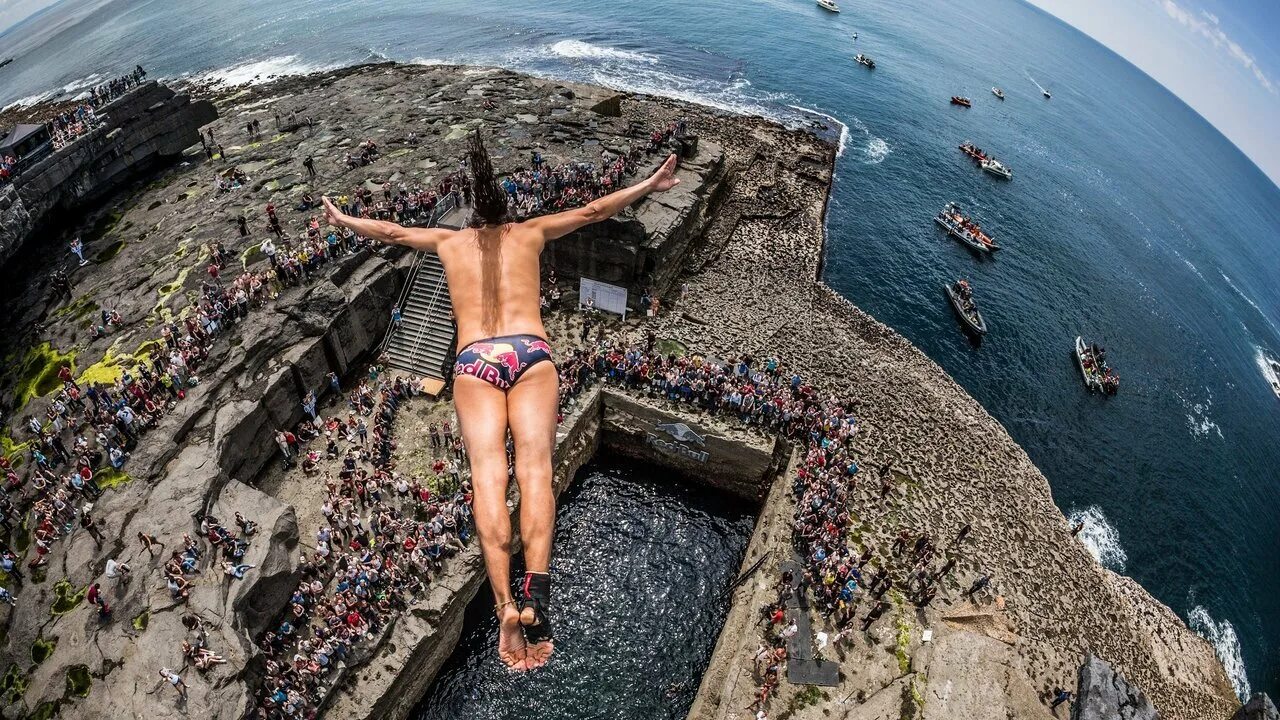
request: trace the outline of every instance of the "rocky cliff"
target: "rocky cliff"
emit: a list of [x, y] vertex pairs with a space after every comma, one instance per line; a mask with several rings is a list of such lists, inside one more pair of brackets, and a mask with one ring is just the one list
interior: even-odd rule
[[126, 182], [154, 170], [161, 164], [180, 156], [183, 150], [199, 142], [199, 128], [218, 117], [213, 104], [205, 100], [192, 101], [186, 94], [178, 94], [162, 84], [153, 81], [144, 83], [99, 110], [100, 126], [28, 169], [10, 185], [0, 189], [0, 266], [17, 252], [41, 224], [63, 213], [74, 213], [97, 200], [117, 192]]
[[[623, 147], [645, 129], [687, 116], [700, 139], [698, 156], [681, 170], [684, 192], [629, 210], [607, 234], [580, 237], [548, 251], [562, 278], [580, 272], [630, 285], [690, 283], [675, 312], [618, 329], [640, 345], [646, 333], [721, 357], [777, 354], [825, 391], [846, 392], [858, 402], [860, 451], [869, 466], [891, 464], [904, 502], [890, 512], [868, 512], [858, 531], [887, 549], [899, 519], [942, 540], [970, 521], [975, 528], [957, 573], [967, 583], [982, 572], [995, 572], [1001, 603], [975, 608], [959, 602], [910, 622], [903, 641], [881, 632], [842, 659], [846, 685], [839, 696], [808, 708], [809, 717], [898, 718], [915, 691], [926, 701], [920, 717], [1045, 717], [1044, 692], [1069, 685], [1085, 652], [1095, 652], [1141, 689], [1164, 717], [1178, 720], [1226, 717], [1239, 706], [1211, 647], [1132, 581], [1104, 571], [1071, 536], [1044, 477], [992, 417], [917, 349], [819, 283], [824, 213], [835, 149], [808, 134], [671, 100], [582, 88], [487, 68], [382, 66], [354, 68], [223, 94], [215, 130], [227, 157], [168, 169], [143, 191], [120, 199], [121, 217], [90, 255], [97, 262], [72, 274], [70, 294], [41, 298], [38, 339], [71, 359], [78, 371], [109, 375], [142, 353], [158, 319], [180, 314], [204, 276], [208, 242], [222, 241], [233, 258], [223, 277], [264, 267], [262, 206], [273, 201], [293, 233], [314, 213], [294, 208], [304, 192], [345, 193], [356, 187], [429, 183], [455, 166], [469, 130], [484, 126], [500, 171], [523, 167], [534, 148], [555, 162], [598, 159], [600, 145]], [[292, 585], [302, 517], [316, 517], [306, 498], [263, 492], [252, 483], [275, 451], [269, 432], [300, 417], [299, 397], [332, 370], [345, 375], [383, 333], [407, 257], [366, 253], [346, 258], [311, 285], [285, 293], [220, 338], [200, 385], [151, 433], [126, 467], [133, 480], [104, 494], [95, 510], [107, 536], [102, 548], [80, 529], [55, 545], [47, 571], [18, 588], [16, 608], [0, 608], [7, 630], [0, 644], [6, 717], [239, 717], [261, 675], [254, 634], [281, 611]], [[479, 560], [466, 557], [351, 670], [343, 670], [327, 710], [328, 717], [402, 717], [448, 654], [460, 630], [461, 610], [480, 583]], [[770, 557], [739, 593], [707, 680], [696, 717], [732, 718], [752, 701], [757, 610], [777, 578], [777, 559], [789, 553], [791, 500], [785, 486], [773, 487], [750, 558]], [[133, 539], [142, 530], [172, 545], [194, 529], [193, 513], [210, 511], [225, 519], [238, 510], [262, 524], [246, 561], [257, 566], [244, 581], [229, 581], [213, 567], [201, 571], [188, 608], [170, 601], [158, 565]], [[210, 645], [229, 661], [206, 675], [186, 672], [191, 700], [181, 704], [155, 673], [160, 666], [179, 667], [184, 612], [196, 613], [212, 627]], [[131, 563], [135, 577], [127, 589], [108, 583], [114, 616], [100, 623], [76, 593], [101, 577], [108, 556]], [[87, 337], [86, 318], [107, 307], [121, 312], [126, 322], [105, 339]], [[561, 438], [564, 472], [595, 450], [596, 434]], [[4, 220], [30, 225], [39, 197], [11, 190]], [[550, 313], [547, 323], [560, 352], [577, 337], [576, 314]], [[347, 169], [342, 156], [368, 137], [383, 150], [372, 165]], [[250, 177], [243, 188], [217, 194], [209, 180], [234, 165]], [[91, 199], [106, 188], [78, 190], [77, 169], [61, 169], [67, 198]], [[38, 396], [11, 421], [11, 431], [46, 406]], [[90, 163], [103, 173], [130, 172], [107, 154]], [[203, 105], [169, 93], [170, 106], [195, 116]], [[273, 116], [312, 115], [313, 124], [286, 123], [273, 133]], [[259, 118], [266, 137], [244, 138], [244, 123]], [[164, 157], [190, 144], [175, 127]], [[250, 217], [250, 236], [237, 237], [235, 218]], [[157, 100], [134, 109], [160, 122]], [[319, 178], [309, 179], [300, 162], [314, 156]], [[927, 623], [936, 630], [927, 648], [919, 631]]]

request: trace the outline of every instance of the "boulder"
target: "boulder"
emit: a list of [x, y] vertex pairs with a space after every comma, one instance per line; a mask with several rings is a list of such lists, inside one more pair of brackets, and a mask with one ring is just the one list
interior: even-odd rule
[[1232, 716], [1232, 720], [1280, 720], [1280, 713], [1269, 697], [1264, 693], [1257, 693]]
[[1158, 720], [1160, 715], [1141, 690], [1133, 686], [1109, 664], [1096, 656], [1091, 655], [1079, 669], [1077, 692], [1071, 715], [1071, 720]]

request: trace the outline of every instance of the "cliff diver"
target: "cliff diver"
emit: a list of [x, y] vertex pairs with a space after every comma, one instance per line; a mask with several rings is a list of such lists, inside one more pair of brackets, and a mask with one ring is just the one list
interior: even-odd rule
[[[549, 572], [555, 508], [551, 479], [558, 404], [558, 374], [540, 315], [540, 255], [547, 242], [611, 217], [651, 193], [668, 191], [680, 182], [674, 175], [677, 157], [671, 155], [650, 178], [571, 210], [514, 223], [510, 216], [507, 195], [501, 187], [479, 132], [470, 138], [466, 162], [471, 174], [471, 217], [466, 229], [407, 228], [391, 222], [351, 217], [340, 211], [328, 197], [323, 198], [328, 223], [383, 242], [437, 253], [445, 270], [457, 328], [457, 356], [453, 394], [462, 435], [471, 464], [476, 524], [500, 625], [498, 656], [507, 667], [521, 672], [545, 665], [554, 650], [548, 611], [551, 586]], [[515, 477], [520, 490], [520, 525], [526, 571], [513, 594], [510, 572], [512, 530], [506, 500], [508, 484], [507, 431], [515, 444]]]

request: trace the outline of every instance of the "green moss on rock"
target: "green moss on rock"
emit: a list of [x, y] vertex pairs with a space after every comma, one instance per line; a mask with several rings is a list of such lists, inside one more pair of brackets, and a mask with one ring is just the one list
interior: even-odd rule
[[25, 407], [30, 400], [49, 394], [61, 387], [61, 381], [57, 374], [64, 364], [74, 365], [76, 354], [74, 350], [64, 353], [59, 351], [48, 342], [44, 342], [29, 349], [26, 354], [19, 369], [17, 382], [15, 384], [15, 398], [19, 408]]
[[0, 691], [8, 704], [16, 703], [24, 695], [27, 688], [27, 681], [24, 673], [16, 663], [10, 663], [4, 674], [0, 678]]
[[56, 616], [66, 615], [80, 605], [87, 591], [87, 586], [78, 589], [68, 580], [64, 579], [57, 582], [53, 588], [55, 598], [51, 607], [51, 615]]
[[132, 619], [132, 627], [137, 631], [141, 632], [146, 630], [149, 624], [150, 612], [149, 608], [145, 608], [144, 610]]
[[87, 665], [75, 665], [68, 668], [66, 679], [67, 695], [82, 698], [88, 696], [90, 692], [92, 684], [92, 679]]
[[31, 655], [32, 661], [35, 665], [39, 665], [51, 656], [56, 648], [57, 642], [56, 638], [50, 640], [46, 640], [42, 638], [37, 638], [33, 643], [31, 649]]

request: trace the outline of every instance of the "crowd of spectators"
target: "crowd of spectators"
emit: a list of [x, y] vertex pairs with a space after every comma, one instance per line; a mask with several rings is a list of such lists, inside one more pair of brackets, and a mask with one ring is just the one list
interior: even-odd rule
[[[131, 72], [90, 89], [85, 99], [72, 107], [62, 110], [44, 122], [49, 131], [53, 152], [58, 151], [99, 124], [97, 110], [135, 87], [145, 79], [146, 71], [139, 65]], [[9, 181], [19, 173], [19, 158], [9, 155], [0, 155], [0, 187]]]
[[[280, 622], [257, 640], [266, 657], [264, 682], [250, 718], [312, 718], [340, 664], [350, 656], [354, 645], [376, 637], [387, 624], [388, 616], [406, 610], [412, 600], [424, 593], [447, 559], [466, 547], [473, 533], [470, 484], [461, 471], [461, 443], [447, 446], [432, 425], [433, 467], [426, 478], [402, 472], [397, 468], [393, 427], [398, 412], [418, 393], [413, 384], [373, 368], [346, 396], [346, 416], [322, 417], [312, 393], [302, 403], [310, 417], [292, 431], [278, 431], [276, 438], [287, 467], [302, 456], [304, 472], [309, 460], [315, 475], [327, 459], [331, 471], [324, 474], [325, 497], [321, 510], [326, 522], [315, 531], [315, 549], [300, 559], [301, 579]], [[337, 377], [330, 376], [330, 388], [337, 389]]]
[[669, 150], [672, 141], [686, 132], [684, 121], [677, 121], [651, 132], [646, 145], [635, 144], [624, 154], [601, 149], [599, 165], [591, 162], [574, 162], [553, 166], [546, 163], [540, 152], [533, 152], [529, 167], [502, 177], [501, 184], [508, 197], [509, 215], [519, 220], [581, 207], [622, 187], [627, 179], [635, 174], [641, 161], [648, 155]]
[[[582, 392], [598, 381], [763, 433], [782, 437], [797, 445], [804, 457], [791, 481], [796, 507], [792, 530], [793, 545], [803, 560], [800, 576], [785, 575], [779, 580], [777, 599], [760, 610], [766, 624], [765, 639], [757, 656], [758, 690], [754, 709], [763, 713], [787, 658], [787, 642], [797, 631], [786, 619], [786, 600], [794, 590], [805, 594], [834, 627], [833, 645], [868, 629], [893, 607], [886, 594], [893, 590], [920, 608], [932, 603], [943, 579], [952, 573], [971, 526], [966, 525], [942, 548], [927, 534], [900, 528], [891, 548], [891, 560], [877, 559], [871, 543], [853, 539], [855, 492], [863, 475], [855, 458], [854, 442], [858, 428], [851, 400], [819, 392], [775, 358], [756, 359], [748, 354], [722, 361], [697, 355], [681, 356], [656, 352], [651, 335], [646, 348], [600, 347], [576, 351], [560, 365], [561, 412], [569, 410]], [[890, 466], [881, 466], [872, 481], [882, 503], [896, 485]], [[984, 574], [968, 590], [969, 597], [988, 588], [991, 577]]]

